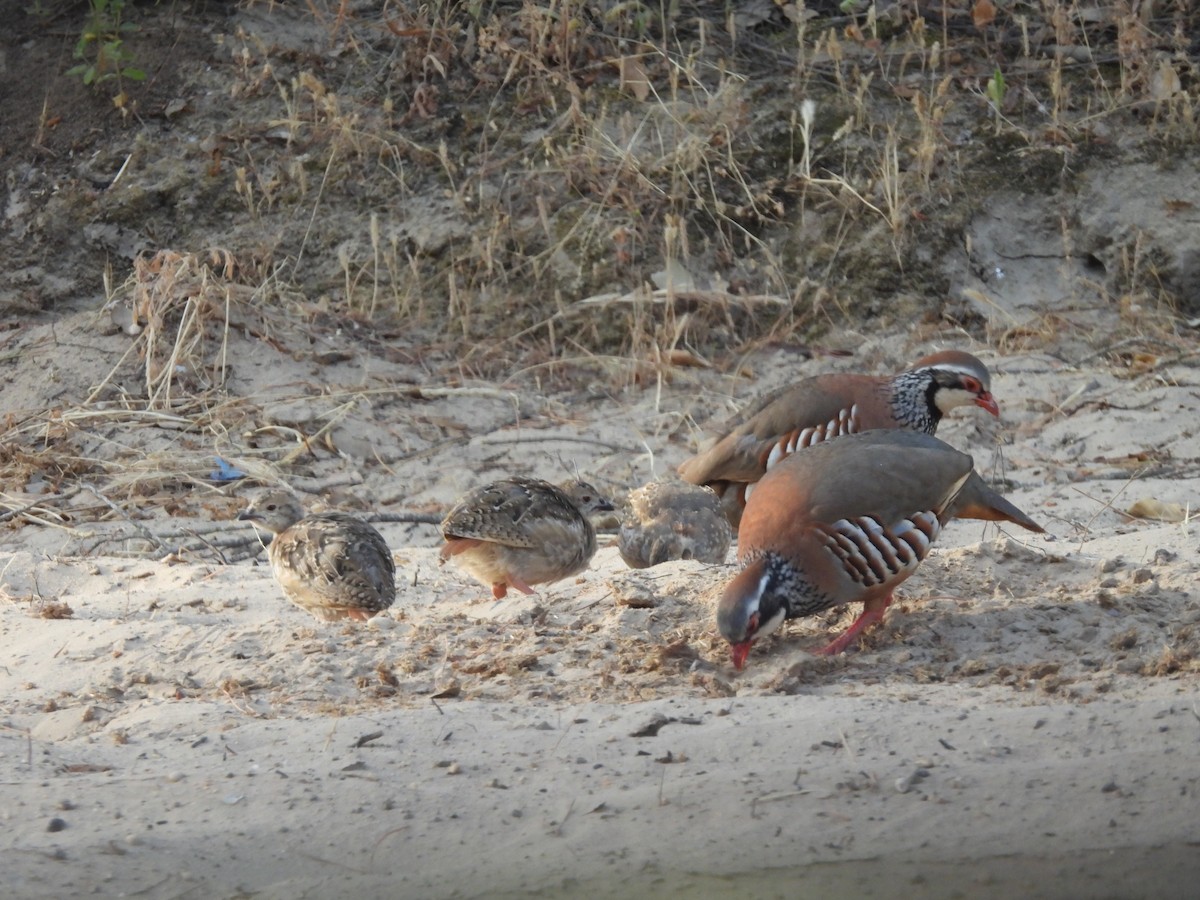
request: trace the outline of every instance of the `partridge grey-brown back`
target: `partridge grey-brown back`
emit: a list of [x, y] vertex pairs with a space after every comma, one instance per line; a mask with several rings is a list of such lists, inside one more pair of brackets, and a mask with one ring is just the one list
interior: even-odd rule
[[947, 350], [921, 358], [912, 368], [892, 376], [835, 373], [810, 377], [761, 397], [723, 426], [723, 434], [712, 446], [680, 464], [679, 471], [683, 480], [712, 487], [721, 498], [724, 511], [735, 530], [754, 486], [767, 471], [798, 450], [843, 435], [879, 429], [900, 429], [934, 434], [943, 415], [956, 407], [973, 404], [997, 416], [1000, 410], [990, 391], [990, 376], [983, 362], [963, 351]]
[[390, 607], [395, 600], [395, 565], [390, 550], [380, 533], [368, 523], [347, 514], [334, 512], [306, 515], [300, 502], [287, 491], [268, 492], [257, 499], [237, 517], [273, 534], [268, 553], [274, 575], [288, 600], [320, 620], [329, 622], [347, 619], [364, 621]]

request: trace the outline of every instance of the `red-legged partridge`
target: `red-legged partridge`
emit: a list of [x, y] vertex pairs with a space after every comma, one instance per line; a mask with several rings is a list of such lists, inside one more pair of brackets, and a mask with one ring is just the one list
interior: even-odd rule
[[560, 580], [585, 570], [597, 549], [596, 532], [588, 517], [593, 512], [612, 511], [612, 504], [584, 481], [571, 481], [560, 487], [540, 480], [515, 477], [484, 485], [461, 498], [441, 523], [445, 543], [440, 552], [441, 560], [454, 559], [466, 572], [490, 588], [496, 600], [505, 597], [509, 586], [525, 594], [534, 594], [533, 585]]
[[671, 478], [653, 481], [629, 493], [619, 533], [618, 549], [623, 560], [632, 568], [645, 568], [672, 560], [696, 560], [703, 563], [718, 564], [725, 562], [731, 542], [731, 531], [717, 496], [711, 489]]
[[914, 572], [949, 519], [959, 517], [1010, 522], [1037, 533], [1043, 528], [987, 486], [974, 470], [971, 457], [926, 434], [901, 431], [875, 431], [818, 444], [793, 455], [766, 473], [751, 496], [742, 519], [737, 552], [743, 568], [726, 587], [718, 608], [718, 628], [732, 647], [733, 664], [740, 670], [754, 641], [777, 630], [785, 619], [815, 614], [843, 603], [864, 602], [863, 612], [846, 632], [818, 652], [838, 654], [867, 627], [882, 618], [895, 588]]
[[274, 575], [288, 600], [321, 621], [332, 622], [346, 619], [364, 621], [390, 607], [395, 600], [395, 567], [391, 552], [382, 535], [371, 525], [350, 515], [334, 512], [306, 515], [300, 502], [287, 491], [277, 490], [263, 494], [238, 515], [237, 519], [250, 521], [255, 527], [272, 533], [268, 554]]
[[727, 422], [715, 444], [681, 464], [678, 471], [685, 481], [711, 486], [721, 497], [724, 510], [735, 530], [753, 486], [768, 470], [795, 451], [838, 436], [876, 429], [900, 429], [933, 434], [942, 416], [957, 407], [974, 404], [998, 416], [998, 406], [990, 391], [990, 376], [983, 362], [963, 351], [948, 350], [929, 355], [917, 361], [912, 368], [892, 376], [873, 376], [839, 373], [813, 376], [765, 395]]

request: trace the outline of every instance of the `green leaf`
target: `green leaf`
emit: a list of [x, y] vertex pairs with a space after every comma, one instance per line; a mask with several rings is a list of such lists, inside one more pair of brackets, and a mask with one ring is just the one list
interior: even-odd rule
[[1005, 80], [999, 67], [996, 67], [992, 77], [987, 84], [986, 90], [986, 94], [996, 107], [1000, 107], [1004, 98], [1006, 90]]
[[137, 68], [123, 68], [121, 72], [122, 77], [137, 81], [143, 81], [146, 77], [145, 71]]

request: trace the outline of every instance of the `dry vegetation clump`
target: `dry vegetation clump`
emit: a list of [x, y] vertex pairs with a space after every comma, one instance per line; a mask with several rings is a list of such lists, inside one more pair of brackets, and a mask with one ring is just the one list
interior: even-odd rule
[[[1082, 4], [1079, 0], [813, 3], [655, 4], [601, 0], [496, 0], [476, 3], [316, 0], [297, 8], [248, 0], [220, 27], [191, 38], [190, 79], [164, 107], [162, 140], [190, 128], [194, 158], [154, 157], [154, 140], [103, 153], [123, 160], [101, 191], [75, 177], [52, 200], [79, 202], [74, 218], [164, 239], [107, 276], [105, 316], [131, 340], [106, 376], [53, 408], [9, 414], [0, 424], [0, 482], [40, 499], [0, 497], [0, 520], [71, 526], [58, 509], [77, 493], [76, 515], [113, 517], [150, 498], [168, 509], [187, 490], [221, 503], [222, 453], [236, 447], [238, 472], [268, 482], [302, 457], [337, 453], [331, 430], [357, 407], [392, 401], [413, 386], [296, 384], [295, 398], [322, 397], [318, 419], [268, 422], [263, 399], [230, 388], [233, 336], [326, 364], [318, 335], [336, 333], [390, 361], [405, 352], [420, 374], [448, 380], [527, 376], [541, 388], [569, 381], [610, 390], [662, 381], [682, 366], [734, 368], [740, 352], [764, 342], [808, 341], [835, 322], [966, 329], [1007, 351], [1033, 348], [1081, 326], [1057, 311], [997, 333], [949, 294], [941, 259], [995, 189], [1050, 194], [1069, 184], [1090, 157], [1164, 160], [1196, 144], [1200, 11], [1189, 2]], [[1133, 233], [1115, 238], [1106, 280], [1094, 286], [1138, 339], [1114, 359], [1138, 372], [1185, 351], [1173, 334], [1182, 300], [1167, 259]], [[167, 18], [177, 33], [203, 30], [192, 16], [139, 7], [125, 46], [136, 62]], [[118, 120], [133, 128], [159, 76], [122, 85]], [[143, 425], [155, 439], [131, 447], [126, 435]], [[1064, 254], [1070, 254], [1070, 222], [1063, 222]], [[35, 147], [53, 130], [41, 122]]]
[[[580, 351], [637, 357], [678, 347], [704, 352], [772, 335], [811, 332], [842, 316], [889, 315], [887, 300], [900, 290], [937, 295], [943, 278], [931, 263], [993, 185], [1051, 191], [1071, 178], [1078, 160], [1136, 142], [1151, 156], [1196, 138], [1196, 11], [1186, 3], [1092, 5], [1051, 1], [997, 5], [985, 0], [952, 0], [935, 8], [913, 3], [645, 5], [526, 0], [477, 4], [392, 2], [377, 11], [347, 4], [309, 9], [337, 54], [283, 60], [249, 35], [231, 42], [242, 73], [233, 95], [270, 101], [279, 141], [275, 146], [226, 145], [219, 166], [231, 171], [245, 213], [264, 219], [286, 202], [307, 211], [273, 249], [282, 271], [322, 287], [347, 311], [419, 321], [466, 346], [483, 370], [496, 344], [506, 358], [536, 348], [551, 358]], [[326, 234], [321, 212], [335, 199], [360, 198], [363, 232], [348, 237]], [[624, 298], [624, 302], [579, 303], [589, 297]]]

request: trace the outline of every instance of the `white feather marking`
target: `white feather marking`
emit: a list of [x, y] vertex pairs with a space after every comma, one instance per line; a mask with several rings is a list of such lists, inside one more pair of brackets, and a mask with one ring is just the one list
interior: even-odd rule
[[[842, 519], [835, 523], [833, 527], [845, 541], [839, 539], [839, 543], [848, 551], [845, 558], [846, 565], [858, 572], [858, 580], [868, 584], [873, 584], [883, 580], [890, 569], [883, 556], [870, 538], [870, 532], [878, 533], [882, 531], [880, 524], [869, 517], [862, 517], [853, 521]], [[851, 560], [852, 555], [856, 560]], [[863, 572], [864, 567], [868, 572]]]
[[883, 575], [884, 573], [892, 571], [893, 567], [885, 558], [878, 547], [873, 542], [865, 541], [860, 546], [860, 550], [869, 563], [872, 569], [876, 574]]
[[772, 633], [777, 630], [786, 618], [786, 608], [780, 606], [780, 609], [770, 618], [760, 624], [756, 634], [757, 637], [764, 637]]
[[870, 532], [879, 533], [883, 531], [883, 527], [881, 523], [872, 517], [864, 516], [851, 523], [846, 520], [840, 520], [851, 528], [856, 528]]
[[767, 457], [765, 467], [768, 471], [772, 467], [789, 452], [786, 447], [782, 442], [776, 442], [772, 447]]

